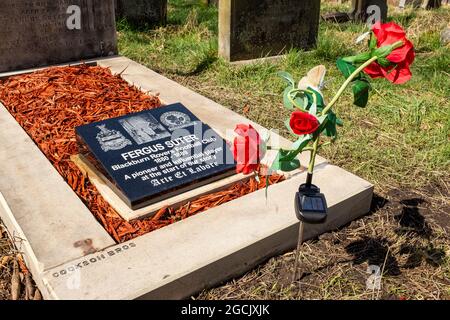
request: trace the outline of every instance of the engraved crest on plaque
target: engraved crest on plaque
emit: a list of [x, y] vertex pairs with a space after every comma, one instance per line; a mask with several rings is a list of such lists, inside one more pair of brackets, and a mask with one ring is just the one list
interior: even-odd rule
[[101, 131], [97, 134], [96, 138], [100, 145], [102, 150], [105, 152], [116, 150], [120, 150], [124, 148], [129, 145], [132, 145], [132, 142], [124, 136], [119, 131], [107, 129], [105, 125], [100, 125], [96, 127]]
[[170, 112], [164, 113], [161, 117], [161, 122], [168, 127], [169, 130], [172, 131], [179, 129], [188, 127], [194, 125], [194, 122], [192, 122], [190, 116], [182, 112], [173, 111], [175, 112]]

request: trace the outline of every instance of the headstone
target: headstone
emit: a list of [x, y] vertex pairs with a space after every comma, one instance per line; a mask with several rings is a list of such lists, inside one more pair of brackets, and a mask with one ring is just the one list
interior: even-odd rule
[[301, 49], [308, 49], [315, 46], [318, 34], [320, 15], [320, 0], [299, 1], [295, 0], [219, 0], [219, 55], [230, 61], [246, 60], [270, 56], [280, 55], [293, 47]]
[[166, 23], [167, 15], [167, 0], [115, 0], [116, 6], [116, 17], [118, 20], [124, 18], [129, 22], [134, 25], [138, 26], [153, 25], [162, 25]]
[[90, 0], [0, 0], [0, 72], [4, 72], [16, 70], [43, 66], [117, 54], [117, 46], [113, 0], [104, 0], [100, 1]]
[[207, 125], [199, 121], [187, 108], [180, 104], [175, 104], [169, 106], [136, 113], [83, 126], [76, 128], [81, 155], [107, 178], [110, 186], [129, 207], [135, 210], [222, 178], [234, 174], [236, 165], [228, 145], [218, 134]]
[[370, 19], [373, 24], [376, 21], [386, 21], [388, 12], [387, 0], [352, 0], [352, 10], [350, 14], [353, 19], [356, 20], [366, 22]]
[[433, 9], [441, 7], [441, 1], [443, 0], [424, 0], [422, 6], [422, 8], [429, 10], [429, 9]]
[[204, 3], [208, 5], [213, 5], [217, 6], [219, 1], [220, 0], [203, 0]]
[[405, 8], [407, 6], [412, 6], [414, 8], [420, 8], [422, 4], [422, 0], [400, 0], [399, 3], [399, 8]]

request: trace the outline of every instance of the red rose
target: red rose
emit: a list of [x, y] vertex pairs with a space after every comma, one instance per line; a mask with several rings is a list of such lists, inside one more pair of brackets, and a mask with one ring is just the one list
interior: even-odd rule
[[237, 173], [249, 174], [257, 170], [259, 166], [261, 159], [264, 157], [265, 149], [263, 146], [263, 142], [258, 132], [250, 125], [239, 124], [234, 131], [239, 135], [235, 139], [232, 148], [233, 156], [237, 163]]
[[293, 132], [298, 135], [305, 135], [313, 133], [319, 128], [320, 124], [316, 117], [308, 113], [299, 111], [296, 111], [291, 114], [290, 126]]
[[406, 37], [406, 33], [401, 27], [394, 23], [381, 24], [383, 23], [378, 22], [373, 26], [373, 31], [377, 40], [377, 46], [378, 48], [394, 44], [399, 41], [403, 41], [403, 46], [395, 49], [385, 58], [392, 63], [388, 66], [383, 66], [376, 62], [373, 63], [364, 70], [367, 74], [373, 78], [379, 78], [384, 77], [393, 83], [397, 84], [401, 84], [409, 81], [412, 75], [410, 70], [410, 66], [413, 62], [415, 58], [414, 45]]

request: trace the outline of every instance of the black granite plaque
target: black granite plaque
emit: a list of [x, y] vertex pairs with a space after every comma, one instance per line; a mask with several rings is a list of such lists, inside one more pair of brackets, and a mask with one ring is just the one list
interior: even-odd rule
[[87, 125], [76, 128], [76, 132], [81, 154], [86, 161], [104, 174], [113, 190], [133, 209], [137, 209], [233, 174], [236, 166], [230, 150], [225, 141], [212, 129], [197, 118], [185, 107], [181, 103], [164, 107], [132, 114]]
[[113, 0], [0, 0], [0, 72], [5, 72], [69, 62], [117, 54], [117, 43]]

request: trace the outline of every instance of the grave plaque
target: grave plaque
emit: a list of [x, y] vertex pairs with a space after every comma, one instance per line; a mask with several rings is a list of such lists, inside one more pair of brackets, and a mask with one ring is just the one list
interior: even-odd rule
[[309, 49], [315, 45], [317, 39], [320, 15], [320, 0], [299, 1], [295, 0], [219, 0], [219, 55], [230, 61], [246, 60], [282, 54], [293, 47], [301, 49]]
[[104, 175], [109, 185], [130, 208], [138, 209], [230, 175], [234, 174], [236, 166], [230, 150], [225, 141], [213, 130], [197, 118], [185, 107], [181, 104], [175, 104], [170, 106], [144, 111], [75, 128], [82, 158]]
[[117, 49], [114, 10], [114, 0], [0, 0], [0, 72], [4, 72], [81, 60], [117, 54]]

